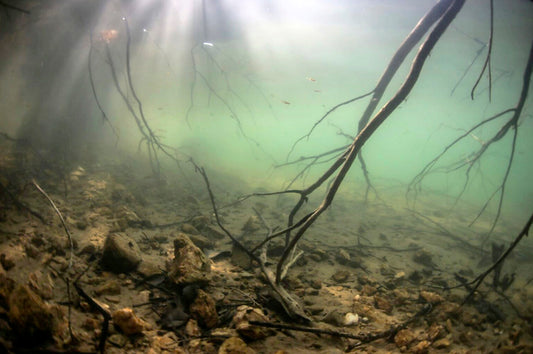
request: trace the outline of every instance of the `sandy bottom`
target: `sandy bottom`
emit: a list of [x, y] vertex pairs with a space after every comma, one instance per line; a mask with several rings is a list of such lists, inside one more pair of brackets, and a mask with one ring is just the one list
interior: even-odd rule
[[[123, 162], [76, 167], [67, 172], [64, 181], [44, 170], [38, 182], [56, 204], [63, 215], [74, 242], [73, 264], [69, 266], [70, 248], [67, 237], [58, 217], [43, 196], [30, 184], [16, 193], [17, 200], [42, 216], [44, 223], [22, 207], [17, 207], [5, 192], [1, 193], [0, 226], [0, 252], [5, 275], [18, 284], [28, 285], [45, 303], [56, 308], [63, 322], [67, 323], [70, 302], [70, 322], [75, 341], [69, 335], [54, 333], [54, 337], [35, 347], [30, 346], [29, 334], [15, 334], [8, 304], [0, 304], [0, 330], [3, 348], [17, 352], [23, 348], [89, 352], [95, 351], [102, 328], [103, 317], [80, 298], [71, 285], [68, 297], [66, 278], [71, 282], [81, 273], [78, 283], [87, 294], [111, 311], [129, 307], [147, 324], [141, 333], [127, 336], [111, 323], [105, 352], [169, 352], [214, 353], [221, 352], [296, 353], [393, 352], [444, 353], [533, 352], [533, 286], [531, 241], [524, 241], [506, 262], [499, 278], [515, 273], [515, 281], [503, 292], [492, 289], [493, 275], [489, 275], [470, 303], [460, 306], [467, 293], [456, 274], [470, 281], [491, 265], [491, 254], [479, 248], [491, 218], [481, 220], [472, 227], [467, 225], [477, 211], [467, 205], [450, 211], [450, 199], [439, 195], [421, 196], [414, 209], [407, 208], [402, 195], [391, 190], [379, 192], [381, 199], [363, 203], [360, 197], [343, 194], [308, 232], [297, 248], [303, 252], [283, 281], [283, 286], [299, 299], [312, 320], [310, 328], [333, 331], [338, 334], [320, 334], [291, 329], [268, 329], [260, 327], [256, 338], [235, 331], [234, 315], [244, 306], [263, 311], [263, 321], [301, 327], [286, 317], [275, 302], [256, 264], [246, 265], [235, 258], [230, 240], [209, 237], [203, 251], [211, 258], [212, 280], [202, 288], [214, 299], [219, 319], [215, 327], [178, 326], [170, 329], [160, 320], [173, 296], [164, 290], [164, 282], [142, 282], [143, 275], [136, 272], [117, 274], [101, 269], [99, 259], [106, 236], [111, 233], [120, 233], [133, 238], [140, 247], [144, 265], [164, 271], [173, 256], [173, 238], [195, 217], [203, 215], [212, 227], [217, 228], [206, 192], [199, 175], [165, 180], [148, 177]], [[273, 228], [285, 225], [294, 197], [251, 198], [241, 203], [225, 206], [248, 191], [244, 182], [214, 174], [211, 178], [224, 225], [249, 248], [262, 241], [267, 231], [258, 214]], [[523, 226], [503, 219], [490, 240], [498, 243], [513, 240]], [[275, 239], [268, 246], [269, 267], [274, 268], [282, 247], [282, 239]], [[219, 349], [226, 338], [241, 337], [246, 344], [240, 349]], [[363, 335], [376, 335], [389, 333], [375, 340], [361, 340]], [[12, 177], [6, 173], [2, 184], [7, 185]]]

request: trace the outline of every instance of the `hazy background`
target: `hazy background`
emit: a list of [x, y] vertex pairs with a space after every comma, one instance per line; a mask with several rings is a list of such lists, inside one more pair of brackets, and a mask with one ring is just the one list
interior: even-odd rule
[[[334, 1], [262, 0], [158, 1], [154, 0], [58, 1], [18, 1], [14, 4], [30, 11], [29, 15], [6, 9], [1, 10], [0, 59], [0, 131], [32, 141], [45, 152], [67, 151], [73, 161], [91, 150], [127, 151], [139, 159], [147, 159], [146, 151], [136, 152], [141, 135], [113, 83], [105, 49], [107, 39], [121, 87], [126, 91], [126, 34], [124, 18], [129, 22], [131, 41], [131, 76], [149, 123], [166, 143], [195, 158], [200, 165], [245, 179], [252, 188], [281, 189], [304, 165], [274, 168], [285, 161], [293, 143], [334, 105], [372, 90], [394, 52], [421, 17], [432, 7], [435, 1], [359, 0]], [[453, 139], [479, 121], [517, 104], [533, 30], [533, 2], [522, 0], [496, 0], [495, 7], [492, 102], [488, 100], [486, 76], [480, 83], [474, 102], [469, 94], [485, 59], [486, 48], [452, 94], [452, 90], [489, 36], [489, 1], [470, 0], [434, 50], [408, 100], [384, 123], [363, 150], [374, 185], [383, 191], [394, 185], [403, 193], [408, 182]], [[514, 164], [509, 178], [504, 203], [504, 216], [523, 224], [533, 205], [533, 124], [530, 93], [521, 121]], [[322, 123], [307, 140], [300, 143], [288, 159], [320, 153], [350, 142], [338, 132], [353, 135], [368, 100], [363, 100], [341, 108]], [[509, 156], [512, 131], [488, 150], [480, 165], [474, 167], [465, 200], [481, 207], [501, 181]], [[502, 125], [507, 116], [476, 132], [448, 155], [441, 166], [467, 157]], [[436, 174], [425, 180], [424, 187], [454, 196], [463, 188], [464, 172]], [[104, 110], [119, 134], [118, 145], [109, 125], [103, 123], [89, 84], [88, 63], [91, 31], [93, 35], [91, 65], [96, 91]], [[354, 165], [346, 187], [361, 191], [364, 184], [358, 163]], [[409, 68], [407, 62], [389, 88], [382, 103], [395, 92]], [[328, 164], [316, 166], [298, 186], [324, 171]], [[163, 173], [176, 173], [170, 163]]]

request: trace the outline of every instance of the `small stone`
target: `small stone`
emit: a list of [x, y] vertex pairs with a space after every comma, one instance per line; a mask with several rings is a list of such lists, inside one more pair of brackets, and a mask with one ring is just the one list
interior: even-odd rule
[[387, 314], [388, 314], [392, 313], [393, 307], [392, 303], [390, 301], [383, 297], [376, 295], [375, 294], [374, 299], [375, 307], [383, 311]]
[[420, 298], [433, 305], [443, 302], [445, 300], [439, 294], [432, 292], [425, 291], [421, 291], [420, 294]]
[[185, 233], [188, 234], [196, 235], [200, 234], [200, 233], [197, 228], [190, 224], [186, 223], [181, 226], [181, 230]]
[[439, 338], [444, 332], [445, 331], [444, 326], [440, 325], [436, 323], [433, 323], [427, 331], [427, 339], [432, 342]]
[[15, 265], [14, 261], [3, 253], [1, 254], [0, 255], [0, 263], [5, 270], [8, 271], [14, 267]]
[[322, 320], [324, 322], [338, 327], [345, 326], [346, 317], [338, 310], [334, 309], [331, 310], [329, 310]]
[[406, 275], [404, 271], [399, 271], [401, 272], [397, 272], [394, 276], [395, 281], [396, 280], [399, 280], [405, 278]]
[[193, 303], [189, 307], [189, 311], [192, 317], [197, 320], [199, 324], [208, 329], [210, 329], [216, 326], [218, 322], [218, 315], [216, 311], [216, 306], [215, 302], [211, 296], [203, 290], [199, 289], [196, 298]]
[[247, 253], [238, 245], [235, 243], [233, 243], [231, 255], [231, 259], [230, 260], [233, 265], [240, 267], [243, 269], [249, 269], [251, 266], [251, 260]]
[[258, 218], [255, 216], [250, 216], [241, 229], [244, 232], [248, 233], [252, 233], [261, 229], [261, 227]]
[[117, 295], [116, 296], [112, 295], [107, 295], [104, 297], [107, 302], [110, 302], [116, 304], [120, 303], [121, 299], [121, 297]]
[[125, 336], [121, 334], [116, 333], [111, 335], [110, 335], [108, 339], [107, 340], [113, 345], [119, 348], [120, 348], [124, 347], [127, 343], [128, 342], [128, 338]]
[[438, 340], [433, 343], [433, 347], [434, 347], [438, 349], [442, 349], [447, 348], [451, 345], [451, 341], [447, 338], [443, 338]]
[[257, 352], [246, 345], [244, 341], [238, 337], [232, 337], [225, 340], [219, 349], [218, 354], [254, 354]]
[[339, 263], [342, 264], [346, 264], [349, 260], [350, 262], [351, 258], [349, 254], [346, 250], [342, 249], [340, 249], [338, 253], [336, 258]]
[[359, 323], [359, 318], [358, 314], [348, 313], [347, 312], [344, 318], [344, 325], [349, 326], [355, 325]]
[[40, 271], [36, 271], [29, 274], [28, 279], [28, 284], [32, 290], [36, 292], [42, 299], [48, 300], [53, 297], [54, 282], [49, 274], [46, 274]]
[[37, 258], [37, 257], [39, 254], [39, 249], [33, 245], [29, 243], [27, 243], [24, 245], [24, 249], [28, 257], [33, 258]]
[[413, 256], [413, 261], [415, 262], [423, 265], [430, 268], [434, 268], [436, 266], [432, 259], [432, 254], [425, 250], [421, 250], [416, 252]]
[[158, 265], [155, 262], [145, 259], [138, 265], [137, 272], [146, 278], [152, 277], [158, 274], [162, 274], [162, 271]]
[[185, 327], [185, 334], [190, 337], [200, 337], [202, 333], [197, 321], [196, 320], [191, 318], [187, 322], [186, 326]]
[[204, 235], [211, 239], [219, 240], [223, 239], [227, 237], [227, 235], [225, 234], [217, 228], [214, 227], [210, 225], [206, 225], [203, 230]]
[[214, 242], [209, 239], [206, 237], [199, 234], [190, 234], [192, 235], [188, 235], [192, 242], [198, 247], [202, 249], [211, 248], [215, 247], [214, 246]]
[[399, 348], [401, 348], [409, 345], [416, 337], [413, 331], [409, 329], [404, 329], [399, 331], [398, 332], [394, 337], [394, 341], [398, 347]]
[[429, 341], [425, 340], [423, 340], [418, 343], [410, 349], [410, 352], [417, 354], [422, 354], [427, 352], [429, 347], [431, 344]]
[[406, 303], [410, 298], [410, 296], [408, 291], [404, 289], [395, 289], [393, 290], [394, 300], [394, 304], [397, 305], [402, 305]]
[[117, 280], [109, 280], [102, 284], [95, 289], [95, 294], [99, 296], [104, 295], [119, 295], [121, 292], [121, 288]]
[[345, 270], [338, 270], [337, 272], [333, 274], [332, 278], [336, 283], [340, 283], [345, 282], [347, 281], [351, 273]]
[[322, 288], [322, 281], [321, 283], [320, 279], [314, 279], [310, 280], [310, 285], [313, 289], [317, 289], [318, 290]]
[[258, 308], [253, 308], [249, 306], [245, 305], [240, 305], [237, 309], [231, 323], [232, 327], [236, 328], [237, 332], [246, 339], [253, 340], [257, 340], [262, 339], [274, 334], [275, 332], [268, 328], [258, 326], [250, 325], [249, 321], [256, 321], [267, 322], [269, 321], [268, 317], [264, 314], [262, 310]]
[[195, 227], [198, 230], [202, 230], [208, 226], [210, 222], [210, 218], [208, 216], [202, 215], [203, 216], [198, 216], [193, 218], [191, 221], [191, 225]]
[[102, 266], [106, 269], [116, 273], [127, 273], [135, 270], [138, 265], [141, 261], [141, 252], [136, 242], [131, 238], [123, 234], [114, 233], [116, 234], [109, 234], [105, 240], [101, 262]]
[[374, 295], [377, 291], [378, 290], [374, 287], [370, 285], [366, 284], [367, 285], [364, 285], [361, 291], [362, 294], [366, 296], [370, 296]]
[[136, 316], [132, 309], [128, 308], [124, 308], [116, 311], [112, 314], [112, 318], [114, 325], [120, 329], [126, 336], [137, 334], [150, 327], [149, 324], [144, 321]]
[[187, 348], [187, 353], [192, 354], [216, 354], [217, 352], [213, 344], [211, 341], [199, 339], [193, 339], [188, 342]]

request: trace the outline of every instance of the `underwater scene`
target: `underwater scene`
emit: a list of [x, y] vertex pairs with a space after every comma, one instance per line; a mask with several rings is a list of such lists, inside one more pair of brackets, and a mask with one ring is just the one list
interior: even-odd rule
[[525, 0], [53, 0], [1, 0], [0, 15], [0, 353], [480, 353], [533, 353], [533, 238], [533, 130], [532, 77], [533, 67], [533, 1]]

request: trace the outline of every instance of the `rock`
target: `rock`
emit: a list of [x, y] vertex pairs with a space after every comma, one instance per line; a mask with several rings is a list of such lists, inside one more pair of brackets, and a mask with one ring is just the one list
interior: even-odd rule
[[349, 253], [345, 250], [344, 249], [340, 249], [337, 254], [336, 256], [336, 260], [341, 264], [345, 264], [351, 260]]
[[416, 270], [412, 272], [408, 277], [409, 280], [415, 283], [420, 283], [423, 279], [423, 275], [418, 271]]
[[124, 347], [127, 343], [128, 342], [128, 338], [124, 335], [116, 333], [111, 335], [110, 335], [108, 339], [107, 340], [113, 345], [119, 348], [120, 348]]
[[216, 354], [217, 352], [213, 343], [209, 340], [195, 339], [193, 339], [189, 341], [186, 349], [188, 354]]
[[344, 325], [346, 326], [350, 326], [355, 325], [359, 323], [359, 318], [358, 314], [348, 313], [346, 313], [344, 317]]
[[351, 273], [345, 270], [338, 270], [337, 272], [332, 275], [332, 280], [333, 280], [337, 283], [339, 283], [346, 282], [348, 279]]
[[431, 344], [429, 341], [425, 340], [423, 340], [418, 343], [410, 349], [410, 352], [417, 354], [422, 354], [427, 352], [429, 347]]
[[40, 252], [38, 248], [33, 245], [29, 243], [27, 243], [24, 245], [24, 249], [28, 257], [33, 258], [37, 258]]
[[261, 226], [257, 217], [255, 216], [250, 216], [241, 229], [241, 231], [245, 232], [246, 233], [252, 233], [261, 229]]
[[405, 278], [406, 274], [404, 271], [400, 271], [400, 272], [395, 273], [394, 278], [396, 280], [401, 280], [401, 279]]
[[8, 308], [9, 304], [9, 299], [10, 295], [14, 289], [16, 284], [14, 280], [7, 276], [7, 274], [3, 270], [1, 266], [0, 269], [0, 307]]
[[311, 279], [309, 283], [310, 283], [310, 285], [313, 289], [317, 289], [318, 290], [322, 288], [322, 281], [321, 283], [320, 279]]
[[413, 331], [409, 329], [405, 329], [398, 331], [394, 338], [394, 341], [398, 347], [398, 348], [407, 347], [416, 337]]
[[438, 340], [433, 343], [433, 347], [440, 349], [448, 348], [451, 344], [451, 343], [450, 339], [446, 338], [443, 338]]
[[5, 255], [7, 254], [2, 253], [1, 255], [0, 253], [0, 263], [5, 270], [8, 271], [14, 267], [15, 265], [14, 261], [9, 257]]
[[54, 281], [52, 279], [49, 274], [45, 274], [40, 271], [36, 271], [29, 274], [28, 279], [28, 284], [32, 290], [36, 292], [42, 299], [48, 300], [52, 298], [53, 296]]
[[163, 272], [158, 265], [154, 262], [147, 259], [144, 259], [139, 265], [136, 271], [144, 277], [147, 278], [153, 277]]
[[216, 311], [216, 306], [215, 302], [210, 295], [203, 290], [199, 289], [197, 292], [197, 296], [193, 303], [189, 307], [189, 311], [192, 317], [197, 320], [200, 325], [208, 329], [210, 329], [216, 326], [218, 322], [218, 315]]
[[196, 246], [193, 243], [186, 234], [179, 233], [174, 241], [174, 259], [168, 265], [168, 275], [175, 283], [181, 285], [185, 284], [206, 283], [211, 280], [211, 265], [210, 261], [200, 249]]
[[344, 315], [337, 309], [332, 309], [328, 311], [327, 312], [326, 316], [323, 317], [322, 321], [337, 327], [341, 327], [345, 325], [345, 315]]
[[251, 260], [247, 253], [239, 246], [235, 243], [233, 243], [231, 255], [231, 259], [230, 260], [232, 264], [242, 268], [245, 269], [249, 269], [251, 266]]
[[425, 291], [421, 291], [420, 294], [420, 298], [433, 305], [443, 302], [445, 300], [439, 294], [432, 292]]
[[99, 296], [102, 295], [119, 295], [121, 292], [121, 288], [117, 280], [110, 280], [102, 284], [95, 289], [95, 294]]
[[382, 296], [376, 295], [374, 297], [374, 303], [376, 308], [381, 310], [385, 312], [387, 314], [391, 314], [393, 309], [393, 306], [391, 302]]
[[214, 227], [210, 225], [206, 225], [203, 230], [204, 235], [211, 239], [219, 240], [223, 239], [227, 237], [227, 235], [225, 234], [217, 228]]
[[197, 230], [203, 230], [208, 226], [210, 222], [210, 218], [207, 216], [196, 216], [198, 217], [194, 217], [191, 221], [191, 225], [197, 229]]
[[16, 334], [22, 339], [26, 340], [31, 337], [31, 341], [36, 344], [51, 339], [56, 326], [54, 313], [46, 303], [26, 285], [18, 285], [13, 291], [9, 298], [9, 319], [11, 326]]
[[197, 234], [199, 235], [188, 235], [192, 242], [198, 247], [202, 249], [211, 248], [215, 247], [214, 246], [214, 242], [207, 238], [207, 237]]
[[187, 322], [186, 326], [185, 327], [185, 334], [189, 337], [200, 337], [202, 333], [197, 321], [196, 320], [191, 318]]
[[366, 296], [370, 296], [374, 295], [377, 291], [377, 289], [373, 286], [367, 284], [365, 285], [364, 285], [361, 291], [362, 294]]
[[181, 226], [181, 231], [182, 231], [187, 234], [197, 235], [200, 234], [200, 233], [197, 228], [190, 224], [186, 223]]
[[436, 266], [432, 259], [432, 254], [425, 250], [418, 250], [413, 256], [413, 261], [415, 262], [423, 265], [430, 268], [434, 268]]
[[427, 331], [427, 339], [432, 342], [439, 338], [440, 337], [445, 333], [445, 327], [436, 323], [433, 323]]
[[179, 346], [180, 341], [174, 332], [168, 332], [164, 334], [151, 337], [150, 347], [156, 351], [156, 353], [165, 353], [182, 354], [186, 354], [186, 351]]
[[247, 346], [243, 340], [238, 337], [231, 337], [224, 341], [219, 349], [218, 354], [252, 354], [256, 353], [256, 351]]
[[141, 319], [136, 316], [132, 309], [128, 308], [124, 308], [115, 311], [112, 315], [112, 319], [115, 326], [121, 330], [127, 336], [141, 333], [144, 330], [150, 328], [150, 325]]
[[123, 234], [116, 234], [109, 234], [105, 241], [101, 261], [101, 265], [106, 269], [116, 273], [127, 273], [135, 270], [141, 261], [141, 252], [136, 242], [131, 238]]
[[121, 302], [121, 297], [117, 295], [108, 295], [104, 296], [105, 301], [112, 303], [117, 304]]
[[394, 300], [394, 305], [402, 305], [406, 303], [410, 298], [409, 292], [407, 290], [403, 289], [395, 289], [393, 290]]
[[268, 322], [269, 318], [265, 315], [261, 309], [257, 308], [253, 308], [249, 306], [245, 305], [240, 305], [236, 310], [236, 312], [232, 320], [231, 324], [243, 338], [251, 340], [256, 340], [263, 339], [275, 333], [269, 328], [250, 325], [249, 321], [257, 321]]

